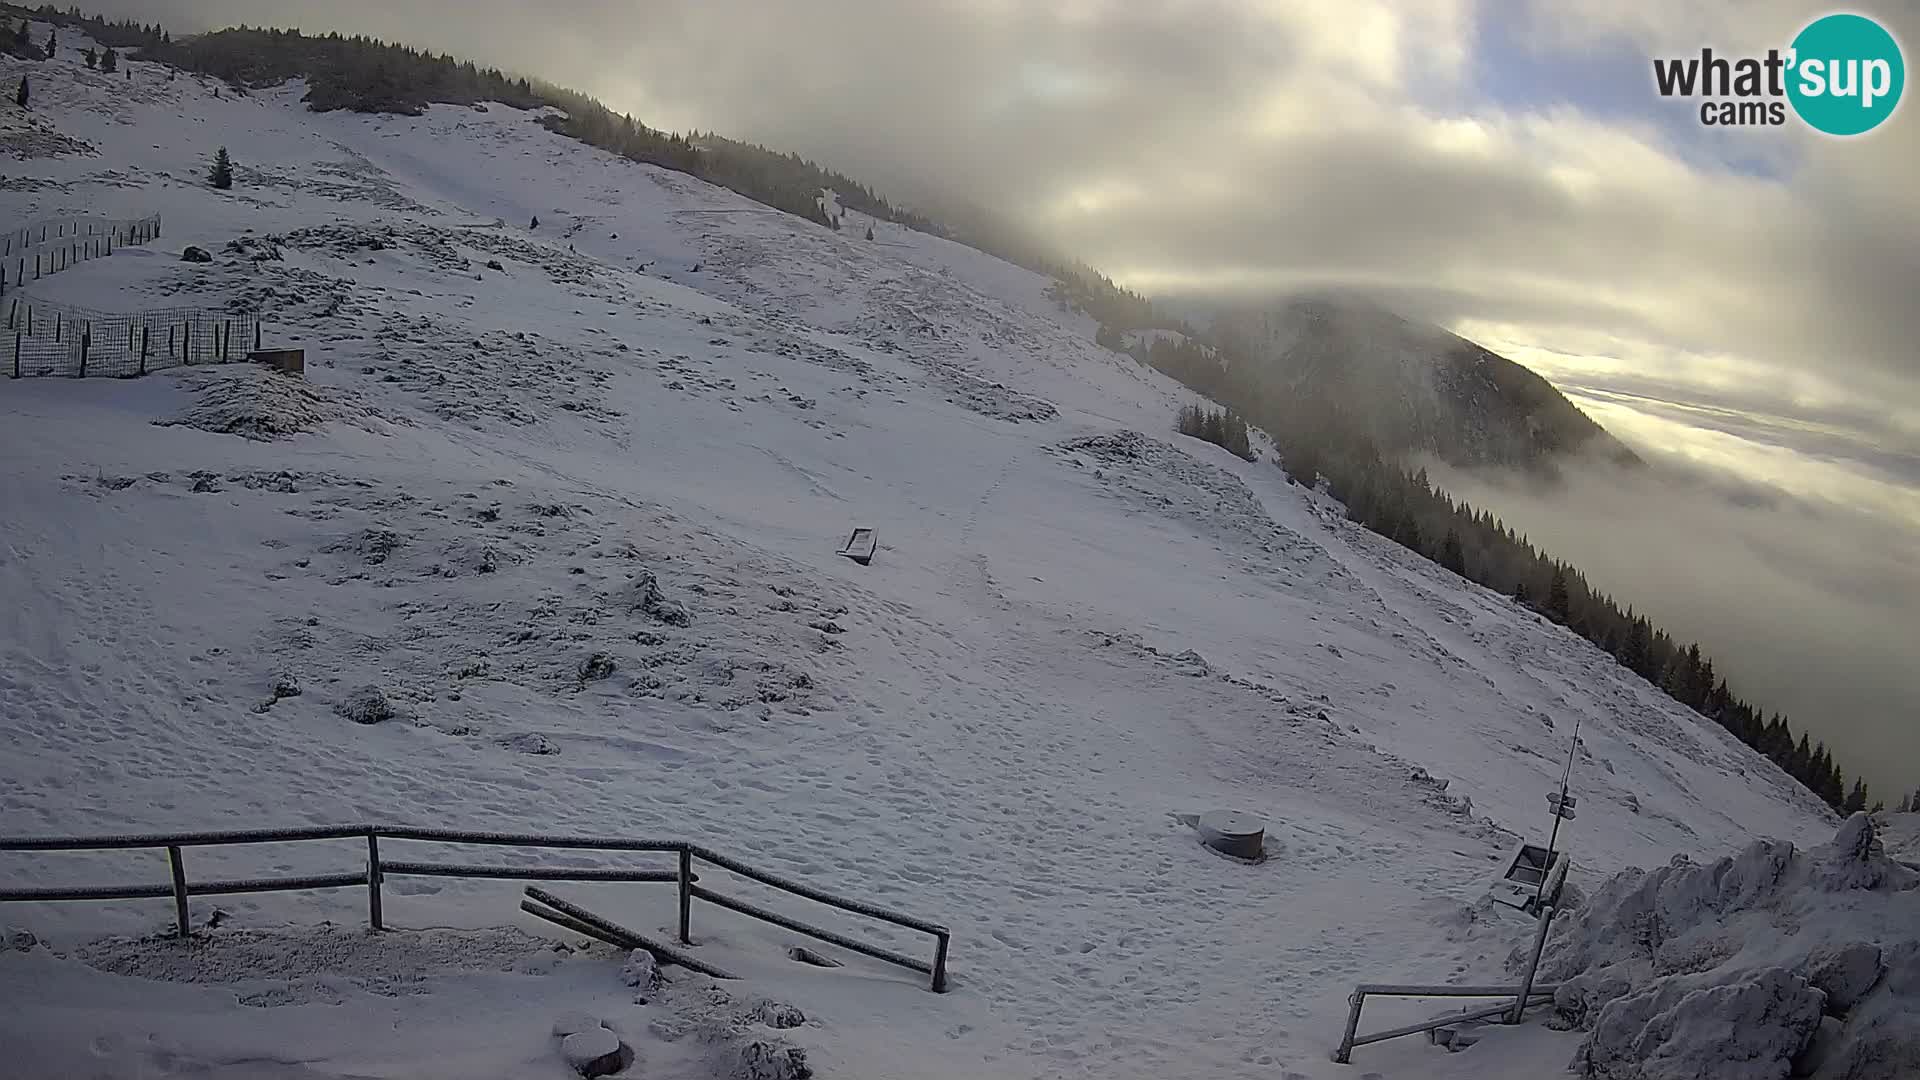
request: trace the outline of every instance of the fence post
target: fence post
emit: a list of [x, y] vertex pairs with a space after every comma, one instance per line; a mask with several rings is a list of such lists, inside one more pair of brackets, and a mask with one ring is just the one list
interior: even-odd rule
[[189, 936], [189, 920], [187, 895], [181, 849], [178, 845], [169, 845], [167, 849], [171, 872], [173, 893], [175, 902], [177, 927], [179, 936], [185, 938]]
[[182, 340], [181, 359], [183, 364], [192, 364], [191, 356], [192, 326], [190, 320], [182, 323]]
[[1365, 998], [1364, 994], [1356, 990], [1349, 998], [1349, 1012], [1342, 1041], [1331, 1057], [1335, 1063], [1350, 1064], [1350, 1056]]
[[260, 322], [256, 321], [255, 324], [254, 347], [254, 351], [260, 351], [261, 347], [261, 335], [262, 327]]
[[90, 326], [83, 328], [80, 344], [80, 354], [78, 378], [86, 378], [86, 369], [91, 339]]
[[61, 342], [62, 338], [64, 320], [60, 314], [56, 312], [56, 325], [54, 339], [56, 344]]
[[231, 320], [224, 320], [220, 346], [220, 355], [223, 362], [227, 361], [230, 357], [230, 346], [232, 325]]
[[946, 969], [950, 935], [943, 933], [938, 936], [936, 952], [933, 968], [931, 988], [934, 993], [945, 993], [947, 988], [947, 976]]
[[22, 338], [22, 334], [16, 330], [16, 336], [13, 362], [12, 377], [16, 379], [20, 378], [20, 362]]
[[367, 882], [369, 893], [369, 916], [371, 929], [378, 931], [383, 930], [381, 885], [382, 875], [378, 844], [378, 833], [370, 828], [367, 834], [368, 856]]
[[678, 876], [679, 906], [678, 939], [683, 944], [691, 944], [690, 933], [690, 920], [692, 896], [691, 888], [692, 884], [691, 853], [690, 847], [682, 843], [678, 851]]
[[139, 374], [143, 376], [146, 372], [146, 366], [150, 337], [150, 326], [143, 322], [140, 328]]

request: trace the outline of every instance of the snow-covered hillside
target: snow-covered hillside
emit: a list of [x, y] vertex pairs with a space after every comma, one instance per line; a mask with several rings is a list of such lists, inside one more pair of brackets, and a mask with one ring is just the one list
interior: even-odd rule
[[[258, 308], [268, 345], [306, 349], [305, 384], [240, 364], [128, 379], [0, 381], [0, 833], [65, 834], [361, 821], [695, 839], [778, 872], [950, 925], [954, 991], [937, 997], [877, 964], [821, 970], [786, 960], [791, 935], [700, 907], [701, 950], [809, 1017], [789, 1032], [822, 1077], [1539, 1076], [1563, 1067], [1578, 1037], [1527, 1025], [1448, 1056], [1414, 1039], [1361, 1050], [1351, 1070], [1327, 1062], [1354, 981], [1496, 979], [1528, 922], [1489, 935], [1476, 901], [1515, 838], [1538, 833], [1577, 721], [1579, 818], [1566, 829], [1581, 881], [1682, 853], [1715, 858], [1756, 837], [1825, 840], [1833, 819], [1778, 770], [1561, 629], [1358, 528], [1267, 460], [1250, 463], [1170, 430], [1186, 390], [1093, 342], [1094, 323], [1059, 312], [1039, 275], [851, 211], [835, 233], [679, 175], [615, 159], [551, 133], [515, 109], [436, 107], [420, 118], [307, 113], [297, 85], [247, 96], [133, 61], [130, 77], [0, 58], [0, 85], [33, 74], [33, 117], [0, 104], [0, 153], [66, 153], [4, 158], [0, 225], [72, 214], [164, 217], [163, 237], [29, 285], [30, 296], [110, 311], [189, 303]], [[661, 1004], [634, 1006], [611, 961], [530, 961], [513, 883], [407, 882], [389, 887], [388, 922], [480, 935], [408, 947], [479, 966], [371, 990], [352, 975], [387, 962], [332, 945], [291, 959], [131, 963], [88, 939], [166, 929], [166, 901], [12, 905], [0, 915], [68, 953], [0, 953], [0, 1045], [47, 1074], [154, 1075], [163, 1061], [229, 1075], [568, 1076], [548, 1043], [557, 1005], [603, 1009], [656, 1047], [649, 1076], [699, 1075]], [[363, 919], [359, 892], [219, 897], [222, 935]], [[0, 884], [166, 880], [151, 852], [0, 855]], [[231, 877], [351, 868], [352, 844], [195, 850], [193, 873]], [[1212, 856], [1174, 814], [1236, 808], [1267, 820], [1271, 859], [1251, 867]], [[672, 922], [671, 887], [589, 885], [577, 891], [634, 927]], [[364, 684], [381, 688], [396, 716], [363, 726], [335, 709]], [[280, 981], [280, 989], [157, 991], [153, 979]], [[872, 566], [833, 555], [855, 525], [878, 530]], [[232, 192], [202, 182], [219, 145], [238, 165]]]

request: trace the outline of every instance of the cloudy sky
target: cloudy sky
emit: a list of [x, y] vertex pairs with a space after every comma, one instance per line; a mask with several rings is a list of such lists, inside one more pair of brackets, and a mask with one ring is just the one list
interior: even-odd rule
[[[1595, 487], [1582, 502], [1525, 499], [1482, 478], [1453, 477], [1678, 632], [1706, 640], [1756, 697], [1842, 744], [1846, 764], [1887, 789], [1920, 786], [1920, 570], [1920, 104], [1910, 100], [1877, 132], [1845, 141], [1797, 126], [1707, 130], [1692, 105], [1653, 93], [1651, 56], [1764, 54], [1830, 7], [1788, 0], [945, 0], [463, 0], [359, 0], [108, 0], [108, 9], [186, 27], [242, 22], [360, 31], [464, 54], [584, 89], [658, 127], [712, 129], [810, 155], [897, 194], [936, 185], [994, 206], [1129, 285], [1156, 295], [1250, 293], [1329, 285], [1371, 288], [1407, 314], [1431, 318], [1541, 371], [1612, 431], [1705, 484], [1652, 495]], [[1881, 19], [1916, 57], [1920, 20], [1916, 0], [1876, 0], [1850, 9]], [[1643, 545], [1620, 543], [1623, 520], [1663, 538]], [[1887, 763], [1891, 738], [1915, 776]]]

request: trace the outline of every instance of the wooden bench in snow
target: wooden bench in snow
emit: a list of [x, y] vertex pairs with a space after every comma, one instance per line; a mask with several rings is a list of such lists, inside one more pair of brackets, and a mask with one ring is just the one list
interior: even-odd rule
[[862, 565], [870, 565], [877, 548], [877, 540], [874, 530], [870, 528], [856, 528], [845, 545], [836, 554], [850, 558]]

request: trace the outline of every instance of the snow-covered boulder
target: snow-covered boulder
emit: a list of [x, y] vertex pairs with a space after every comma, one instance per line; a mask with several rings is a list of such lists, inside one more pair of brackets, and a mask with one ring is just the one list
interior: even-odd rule
[[397, 713], [385, 694], [377, 685], [365, 684], [355, 688], [333, 707], [335, 713], [356, 723], [367, 725], [377, 724], [393, 718]]
[[755, 1038], [738, 1042], [732, 1049], [731, 1075], [737, 1080], [807, 1080], [814, 1075], [803, 1048], [776, 1040]]
[[561, 1040], [560, 1051], [567, 1065], [584, 1077], [596, 1077], [614, 1074], [625, 1068], [631, 1053], [614, 1032], [602, 1026], [597, 1027], [567, 1035]]
[[652, 953], [644, 949], [634, 949], [622, 967], [621, 976], [624, 984], [643, 994], [653, 989], [658, 984], [659, 974], [656, 959]]
[[787, 1003], [771, 1000], [764, 1000], [755, 1004], [748, 1015], [756, 1022], [775, 1029], [789, 1029], [798, 1027], [806, 1023], [806, 1016], [797, 1008]]
[[[1757, 841], [1736, 854], [1702, 866], [1680, 859], [1655, 871], [1626, 870], [1603, 883], [1580, 909], [1555, 924], [1542, 959], [1540, 979], [1558, 983], [1552, 1026], [1591, 1031], [1573, 1062], [1577, 1073], [1598, 1080], [1635, 1080], [1687, 1076], [1735, 1079], [1796, 1075], [1843, 1078], [1905, 1076], [1891, 1062], [1920, 1063], [1920, 874], [1886, 857], [1867, 814], [1853, 815], [1831, 842], [1804, 852], [1782, 842]], [[1516, 950], [1509, 965], [1524, 965], [1525, 950]], [[1839, 1023], [1821, 1030], [1823, 1014]]]
[[1699, 978], [1669, 978], [1614, 1002], [1602, 1010], [1591, 1037], [1580, 1048], [1571, 1067], [1581, 1076], [1601, 1080], [1783, 1080], [1791, 1074], [1793, 1062], [1807, 1050], [1821, 1019], [1825, 996], [1800, 976], [1782, 968], [1765, 968], [1730, 981], [1701, 984]]
[[1844, 945], [1827, 947], [1817, 951], [1809, 958], [1808, 972], [1811, 983], [1827, 995], [1827, 1011], [1834, 1016], [1845, 1016], [1879, 981], [1883, 974], [1882, 949], [1868, 942], [1853, 942]]
[[556, 1016], [551, 1028], [553, 1036], [562, 1037], [606, 1027], [600, 1020], [587, 1013], [578, 1011], [568, 1011]]
[[659, 585], [656, 576], [650, 571], [642, 569], [633, 574], [626, 592], [627, 607], [630, 611], [637, 610], [660, 622], [675, 626], [685, 626], [690, 624], [690, 614], [681, 603], [666, 598]]

